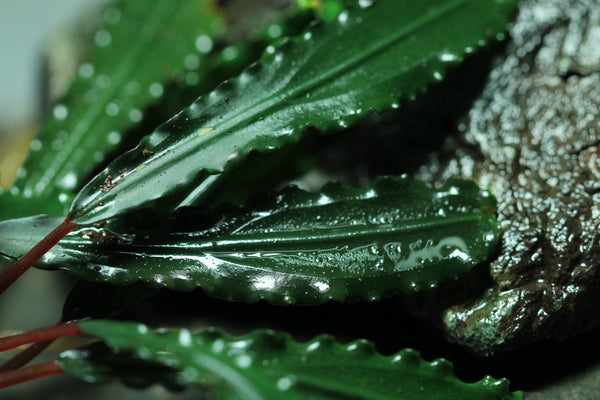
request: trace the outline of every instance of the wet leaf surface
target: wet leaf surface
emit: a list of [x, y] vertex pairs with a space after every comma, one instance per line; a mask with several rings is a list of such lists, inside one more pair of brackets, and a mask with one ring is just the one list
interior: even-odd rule
[[[451, 363], [441, 359], [424, 362], [415, 351], [405, 350], [392, 356], [385, 357], [379, 354], [372, 343], [361, 340], [342, 345], [329, 336], [320, 336], [306, 343], [296, 343], [289, 335], [267, 331], [256, 331], [246, 336], [234, 338], [212, 329], [196, 334], [186, 330], [152, 332], [146, 325], [98, 320], [78, 324], [84, 332], [103, 341], [109, 347], [86, 350], [75, 350], [62, 353], [60, 364], [65, 371], [91, 382], [101, 382], [118, 377], [127, 383], [142, 387], [157, 381], [171, 387], [192, 386], [203, 388], [212, 398], [227, 399], [272, 399], [276, 398], [297, 399], [388, 399], [405, 398], [462, 400], [473, 399], [522, 399], [522, 392], [509, 392], [508, 381], [487, 377], [478, 382], [467, 384], [453, 377]], [[118, 364], [125, 364], [128, 368], [123, 368]]]
[[[74, 231], [45, 255], [37, 265], [41, 268], [66, 270], [80, 278], [126, 286], [140, 280], [152, 286], [183, 290], [201, 287], [210, 294], [232, 300], [256, 301], [263, 298], [275, 303], [312, 304], [334, 299], [340, 301], [355, 299], [375, 300], [388, 293], [397, 291], [410, 292], [435, 286], [439, 281], [456, 276], [488, 258], [495, 249], [500, 232], [494, 213], [495, 199], [468, 181], [452, 181], [438, 190], [432, 190], [421, 182], [405, 178], [379, 178], [370, 187], [360, 188], [332, 183], [315, 195], [292, 187], [283, 192], [254, 197], [242, 208], [208, 212], [203, 208], [184, 208], [167, 218], [144, 212], [112, 221], [99, 227], [87, 227]], [[17, 258], [49, 230], [58, 221], [56, 217], [40, 216], [0, 222], [1, 252]]]
[[431, 83], [441, 79], [449, 67], [457, 64], [467, 55], [502, 33], [514, 10], [515, 2], [511, 0], [501, 1], [439, 1], [405, 2], [382, 1], [372, 6], [342, 12], [335, 21], [315, 24], [298, 37], [285, 41], [278, 47], [268, 48], [260, 62], [248, 68], [237, 78], [225, 82], [209, 95], [203, 96], [144, 139], [138, 147], [119, 157], [80, 191], [69, 210], [74, 222], [81, 225], [95, 223], [136, 208], [154, 200], [199, 184], [200, 172], [217, 174], [235, 167], [252, 151], [266, 152], [298, 140], [309, 124], [322, 131], [338, 130], [358, 122], [373, 110], [383, 111], [398, 107], [400, 100], [412, 99]]

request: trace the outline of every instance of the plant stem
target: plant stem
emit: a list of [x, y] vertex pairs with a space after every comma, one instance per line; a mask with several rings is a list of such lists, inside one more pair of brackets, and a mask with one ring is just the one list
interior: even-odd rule
[[62, 223], [24, 255], [9, 267], [0, 277], [0, 295], [9, 287], [25, 272], [32, 266], [47, 252], [77, 226], [72, 223], [70, 217], [67, 217]]
[[9, 371], [14, 370], [20, 368], [24, 366], [41, 353], [49, 346], [54, 342], [54, 339], [36, 343], [33, 344], [23, 351], [19, 353], [9, 360], [0, 366], [0, 373]]
[[45, 363], [39, 364], [29, 367], [6, 372], [0, 373], [0, 389], [29, 381], [59, 374], [63, 372], [59, 365], [54, 361], [50, 361]]
[[81, 336], [83, 334], [75, 323], [67, 323], [39, 329], [21, 334], [0, 338], [0, 352], [4, 351], [27, 344], [34, 343], [43, 342], [61, 337], [70, 336]]

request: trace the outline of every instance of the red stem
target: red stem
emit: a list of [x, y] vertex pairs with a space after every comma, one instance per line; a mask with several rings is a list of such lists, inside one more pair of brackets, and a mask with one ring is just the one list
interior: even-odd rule
[[0, 277], [0, 295], [9, 287], [24, 273], [32, 266], [47, 252], [59, 242], [63, 238], [77, 226], [72, 223], [70, 217], [67, 217], [62, 223], [24, 255], [9, 267]]
[[0, 373], [0, 389], [29, 381], [59, 374], [61, 374], [63, 371], [57, 363], [56, 361], [50, 361], [48, 362], [11, 371]]
[[0, 373], [20, 368], [24, 366], [41, 353], [54, 342], [54, 338], [46, 341], [35, 343], [30, 346], [10, 359], [0, 366]]
[[43, 342], [61, 337], [70, 336], [80, 336], [84, 334], [78, 327], [76, 323], [67, 323], [34, 330], [21, 334], [0, 338], [0, 352], [4, 351], [27, 344], [34, 343]]

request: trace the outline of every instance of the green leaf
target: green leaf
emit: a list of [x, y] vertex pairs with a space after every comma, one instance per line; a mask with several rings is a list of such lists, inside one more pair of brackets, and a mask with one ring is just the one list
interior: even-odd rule
[[[487, 191], [480, 191], [472, 181], [451, 181], [437, 191], [429, 188], [422, 182], [403, 177], [377, 179], [370, 187], [356, 188], [340, 184], [330, 184], [319, 193], [313, 194], [295, 188], [253, 199], [243, 207], [220, 213], [214, 209], [208, 216], [203, 208], [182, 208], [168, 219], [143, 212], [113, 220], [102, 227], [85, 227], [71, 233], [46, 254], [36, 266], [40, 268], [66, 270], [83, 279], [125, 285], [141, 280], [158, 287], [166, 286], [175, 290], [190, 290], [200, 286], [209, 294], [231, 300], [256, 301], [263, 298], [274, 303], [313, 304], [333, 300], [367, 299], [375, 300], [388, 293], [397, 291], [410, 292], [434, 286], [441, 280], [455, 277], [488, 257], [497, 245], [500, 229], [494, 214], [496, 201]], [[60, 220], [51, 216], [0, 222], [0, 252], [15, 258], [20, 256], [57, 224]]]
[[[297, 343], [289, 335], [270, 331], [256, 331], [246, 336], [233, 338], [220, 331], [211, 329], [193, 335], [187, 330], [154, 332], [139, 324], [97, 320], [80, 323], [79, 327], [85, 333], [103, 341], [111, 349], [75, 350], [62, 353], [59, 362], [62, 369], [89, 382], [97, 382], [119, 377], [128, 382], [134, 382], [139, 386], [158, 380], [170, 386], [193, 386], [207, 391], [211, 398], [244, 400], [281, 399], [352, 399], [385, 400], [389, 399], [500, 400], [522, 399], [522, 392], [509, 392], [509, 383], [506, 379], [496, 380], [488, 376], [476, 383], [465, 383], [453, 376], [451, 363], [441, 358], [427, 363], [414, 350], [405, 350], [391, 356], [381, 356], [372, 343], [361, 340], [342, 345], [329, 336], [320, 336], [306, 343]], [[120, 363], [146, 368], [119, 368]], [[163, 374], [155, 373], [162, 366]], [[145, 371], [153, 372], [146, 377]]]
[[[73, 198], [73, 190], [79, 189], [89, 173], [103, 162], [106, 154], [116, 149], [129, 129], [141, 120], [146, 107], [159, 101], [169, 81], [185, 76], [189, 68], [197, 68], [205, 54], [197, 49], [197, 40], [209, 44], [224, 31], [224, 24], [210, 0], [193, 1], [187, 0], [163, 0], [149, 2], [145, 0], [117, 0], [110, 3], [104, 11], [101, 25], [93, 37], [94, 44], [78, 69], [78, 73], [64, 98], [56, 105], [41, 130], [39, 137], [32, 142], [30, 154], [12, 190], [3, 194], [0, 199], [1, 219], [30, 215], [32, 210], [64, 216]], [[206, 45], [199, 50], [208, 50]]]
[[448, 67], [457, 64], [466, 55], [503, 32], [517, 0], [459, 0], [397, 1], [383, 0], [370, 7], [342, 12], [336, 20], [329, 23], [317, 23], [300, 36], [285, 42], [277, 48], [269, 48], [260, 62], [248, 68], [238, 78], [227, 81], [210, 94], [201, 98], [146, 137], [139, 146], [118, 158], [80, 191], [70, 210], [72, 221], [80, 225], [95, 223], [136, 208], [153, 200], [187, 189], [198, 183], [202, 171], [217, 174], [235, 167], [252, 151], [269, 151], [298, 140], [308, 124], [322, 131], [338, 130], [362, 119], [372, 110], [383, 111], [398, 107], [398, 100], [412, 98], [432, 82], [442, 78]]

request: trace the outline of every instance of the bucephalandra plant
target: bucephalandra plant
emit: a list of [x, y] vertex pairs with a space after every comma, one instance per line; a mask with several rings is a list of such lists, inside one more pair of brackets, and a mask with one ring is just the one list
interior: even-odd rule
[[[325, 336], [302, 344], [283, 334], [260, 330], [238, 339], [217, 331], [154, 331], [143, 325], [97, 319], [81, 322], [80, 318], [106, 318], [161, 287], [185, 292], [200, 287], [210, 295], [233, 301], [266, 301], [276, 304], [319, 304], [327, 301], [376, 300], [391, 293], [427, 290], [487, 259], [496, 247], [500, 233], [493, 196], [471, 182], [455, 180], [436, 190], [407, 177], [383, 177], [362, 188], [331, 183], [315, 193], [293, 188], [251, 196], [243, 206], [210, 207], [206, 199], [218, 192], [236, 192], [229, 179], [240, 171], [255, 181], [267, 181], [297, 161], [307, 129], [323, 132], [340, 131], [359, 122], [374, 111], [384, 113], [417, 96], [476, 49], [502, 38], [516, 6], [516, 0], [338, 1], [300, 1], [301, 6], [316, 10], [317, 16], [309, 17], [307, 11], [293, 11], [288, 20], [265, 28], [266, 33], [235, 44], [224, 44], [228, 27], [210, 1], [113, 1], [106, 10], [89, 59], [83, 62], [67, 96], [54, 109], [39, 138], [32, 145], [33, 152], [13, 190], [1, 195], [0, 253], [17, 261], [0, 276], [0, 294], [35, 263], [39, 268], [64, 270], [87, 281], [116, 285], [110, 301], [100, 307], [89, 299], [93, 292], [76, 288], [65, 306], [62, 320], [56, 326], [0, 339], [1, 351], [32, 342], [32, 346], [0, 368], [0, 385], [5, 386], [65, 371], [93, 383], [116, 377], [137, 387], [159, 382], [174, 388], [190, 386], [205, 390], [214, 398], [241, 399], [419, 398], [492, 399], [522, 398], [521, 392], [510, 393], [507, 381], [488, 378], [468, 385], [455, 378], [447, 361], [424, 362], [410, 349], [386, 358], [365, 340], [342, 345]], [[143, 111], [150, 105], [167, 110], [185, 100], [194, 89], [200, 97], [141, 139], [140, 144], [106, 164], [102, 163], [137, 123], [143, 122]], [[92, 337], [100, 342], [85, 349], [65, 351], [55, 362], [22, 367], [54, 338], [80, 335]], [[26, 217], [22, 204], [37, 208], [42, 215]], [[226, 72], [236, 76], [217, 85], [213, 78]], [[105, 168], [84, 185], [85, 176], [100, 165]], [[258, 47], [266, 46], [258, 61], [250, 64]], [[62, 149], [47, 151], [58, 140]], [[293, 36], [278, 39], [282, 32]]]

